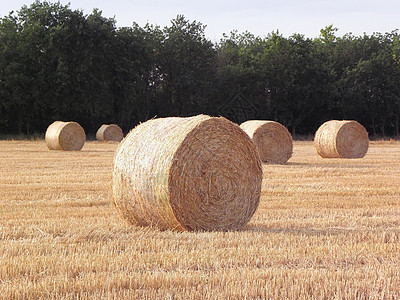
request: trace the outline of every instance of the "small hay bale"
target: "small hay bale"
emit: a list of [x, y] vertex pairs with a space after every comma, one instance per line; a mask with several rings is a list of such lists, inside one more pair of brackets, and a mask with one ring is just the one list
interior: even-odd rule
[[116, 207], [129, 222], [141, 226], [155, 226], [161, 229], [171, 229], [179, 231], [194, 230], [234, 230], [243, 227], [250, 219], [258, 207], [261, 191], [262, 173], [261, 162], [254, 145], [246, 134], [237, 125], [222, 117], [217, 118], [203, 115], [193, 117], [183, 118], [176, 117], [153, 119], [139, 125], [132, 130], [119, 145], [114, 160], [113, 183], [113, 200]]
[[122, 130], [118, 125], [114, 124], [103, 124], [98, 130], [96, 134], [96, 139], [100, 141], [115, 141], [120, 142], [123, 138], [123, 134]]
[[320, 126], [315, 135], [314, 144], [319, 155], [324, 158], [363, 158], [367, 152], [369, 145], [368, 133], [362, 125], [356, 121], [348, 120], [339, 121], [337, 120], [332, 120], [327, 122], [326, 122]]
[[243, 122], [240, 126], [250, 137], [258, 150], [262, 161], [266, 163], [279, 164], [284, 164], [291, 158], [293, 151], [293, 144], [292, 137], [286, 127], [279, 123], [274, 121], [254, 120]]
[[85, 130], [76, 122], [68, 122], [56, 121], [48, 127], [45, 135], [45, 139], [47, 147], [51, 150], [71, 150], [76, 151], [81, 150], [86, 140]]

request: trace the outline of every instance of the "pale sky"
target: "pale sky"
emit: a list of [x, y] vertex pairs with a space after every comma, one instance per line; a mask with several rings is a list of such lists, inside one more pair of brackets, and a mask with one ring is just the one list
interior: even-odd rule
[[[205, 32], [207, 37], [214, 42], [220, 41], [224, 32], [228, 34], [236, 28], [239, 32], [248, 31], [257, 36], [263, 37], [277, 30], [286, 37], [295, 33], [299, 33], [311, 38], [319, 36], [320, 29], [332, 24], [339, 29], [336, 36], [342, 36], [347, 33], [352, 33], [356, 36], [377, 32], [384, 33], [400, 28], [400, 0], [337, 0], [333, 1], [317, 0], [247, 0], [243, 1], [233, 0], [204, 0], [200, 1], [180, 0], [165, 1], [159, 0], [115, 0], [111, 1], [101, 0], [60, 0], [63, 5], [70, 3], [70, 8], [83, 10], [84, 14], [90, 14], [93, 8], [99, 8], [107, 18], [116, 17], [117, 27], [130, 26], [135, 22], [142, 26], [148, 23], [162, 27], [170, 25], [170, 21], [180, 14], [184, 15], [189, 21], [198, 21], [207, 26]], [[34, 1], [20, 0], [0, 0], [0, 17], [6, 16], [12, 10], [18, 11], [24, 4], [29, 5]]]

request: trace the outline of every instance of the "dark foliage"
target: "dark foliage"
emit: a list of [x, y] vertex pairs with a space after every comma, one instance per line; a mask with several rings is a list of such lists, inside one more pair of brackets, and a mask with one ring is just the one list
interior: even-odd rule
[[240, 33], [234, 31], [214, 45], [204, 35], [205, 26], [198, 22], [191, 22], [179, 15], [165, 28], [149, 25], [142, 28], [134, 23], [131, 27], [117, 28], [115, 20], [103, 17], [101, 11], [95, 9], [89, 16], [61, 4], [37, 1], [0, 19], [0, 134], [22, 134], [43, 133], [54, 120], [77, 121], [91, 134], [103, 123], [117, 123], [126, 132], [137, 124], [155, 116], [188, 116], [202, 113], [225, 116], [238, 123], [254, 118], [279, 121], [294, 134], [313, 134], [321, 123], [330, 119], [354, 119], [363, 124], [372, 135], [387, 136], [399, 136], [400, 95], [400, 42], [398, 32], [358, 36], [346, 35], [342, 37], [335, 37], [336, 28], [328, 25], [317, 39], [309, 39], [297, 33], [287, 38], [274, 31], [261, 39], [248, 32]]

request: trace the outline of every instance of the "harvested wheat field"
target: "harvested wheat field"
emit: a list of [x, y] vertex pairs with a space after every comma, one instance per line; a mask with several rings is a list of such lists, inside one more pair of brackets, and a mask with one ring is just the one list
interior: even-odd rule
[[371, 142], [368, 152], [362, 160], [324, 159], [318, 156], [312, 142], [294, 142], [293, 156], [286, 165], [263, 165], [262, 193], [259, 208], [243, 230], [228, 232], [181, 232], [137, 227], [127, 224], [112, 204], [111, 180], [116, 143], [87, 142], [80, 152], [49, 151], [44, 141], [0, 141], [0, 299], [33, 299], [38, 298], [69, 299], [255, 299], [296, 299], [313, 298], [362, 299], [366, 298], [399, 299], [400, 292], [400, 142]]

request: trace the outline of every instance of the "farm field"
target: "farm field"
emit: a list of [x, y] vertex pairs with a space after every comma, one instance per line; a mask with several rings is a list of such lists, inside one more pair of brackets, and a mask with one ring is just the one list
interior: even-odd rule
[[284, 165], [263, 165], [264, 175], [260, 205], [255, 215], [243, 230], [231, 232], [178, 232], [136, 227], [126, 223], [113, 206], [111, 196], [111, 182], [114, 153], [118, 144], [110, 142], [87, 142], [80, 152], [49, 151], [43, 141], [0, 141], [0, 299], [230, 299], [303, 299], [307, 298], [366, 299], [400, 299], [400, 141], [371, 142], [367, 155], [362, 159], [322, 159], [317, 155], [312, 142], [295, 141], [293, 157]]

